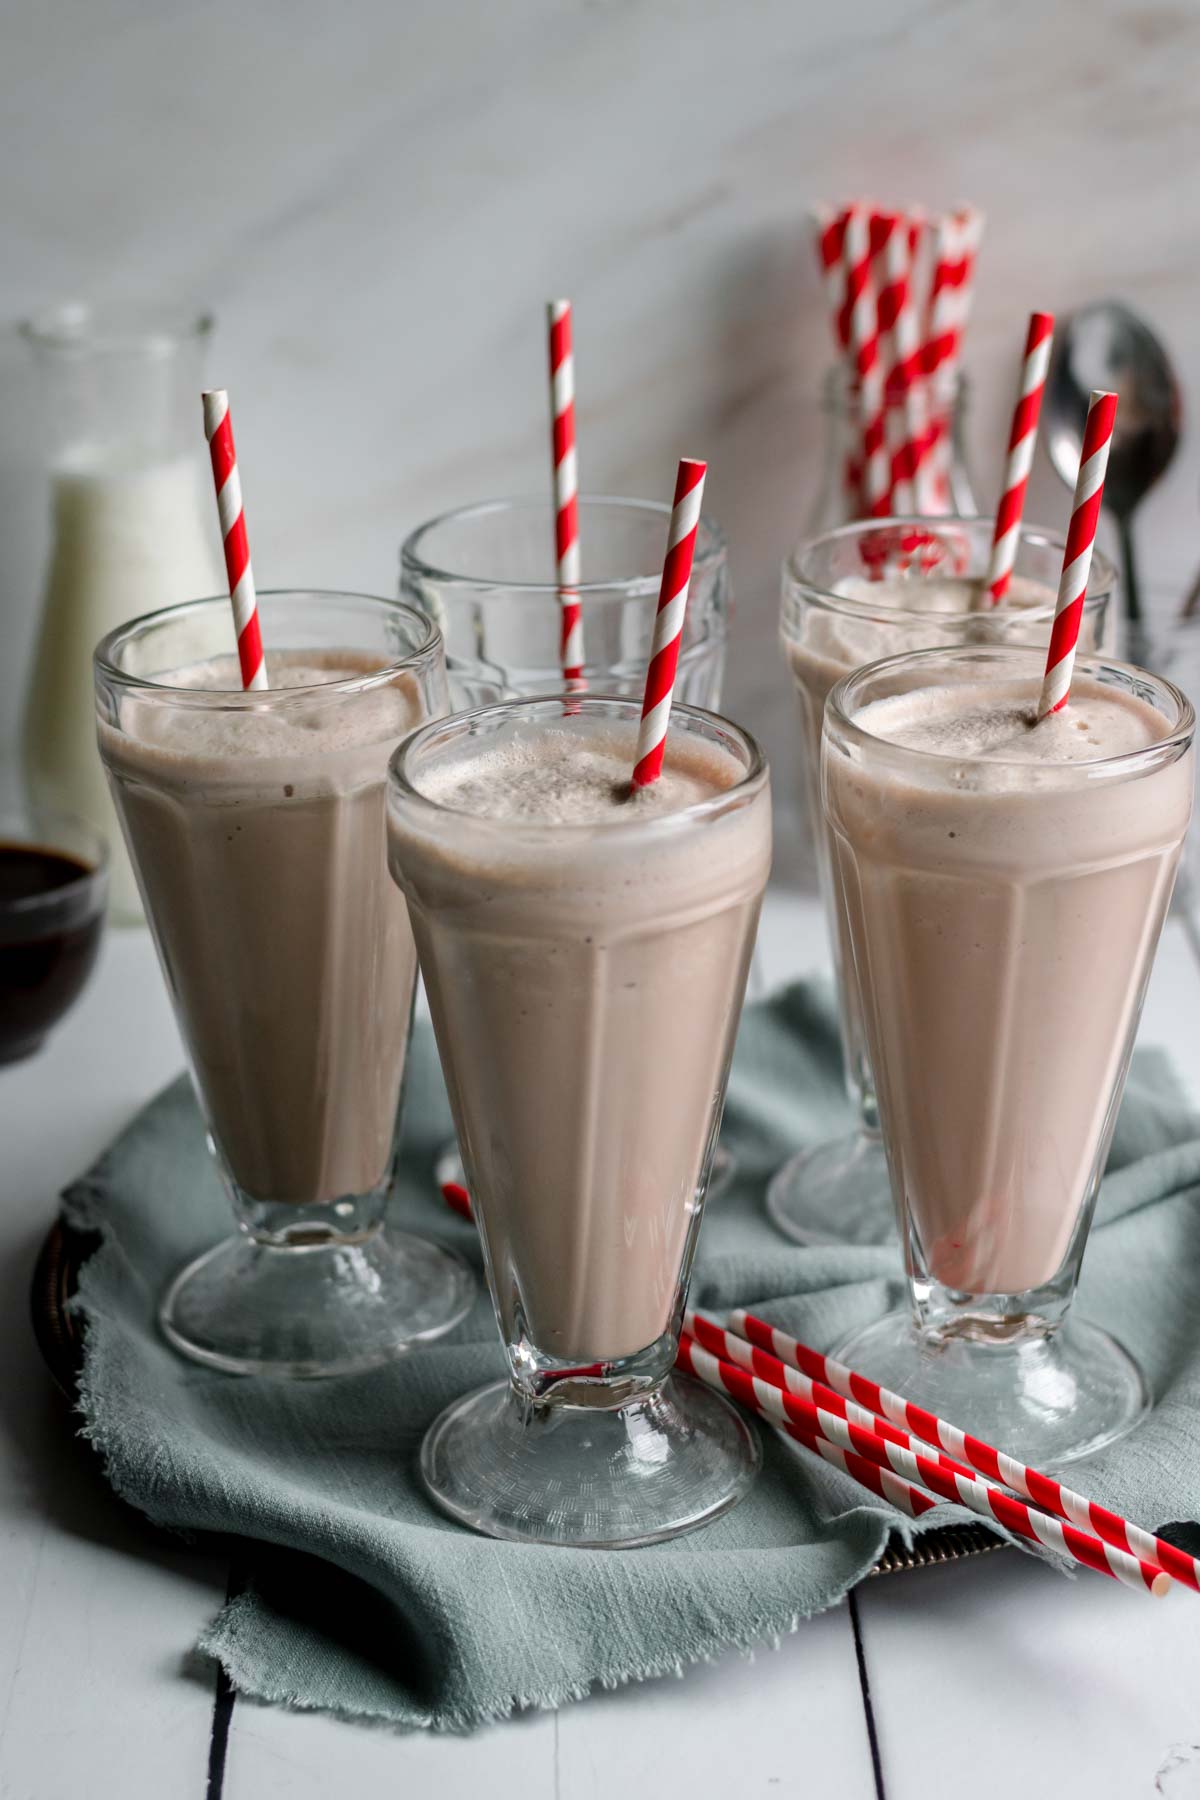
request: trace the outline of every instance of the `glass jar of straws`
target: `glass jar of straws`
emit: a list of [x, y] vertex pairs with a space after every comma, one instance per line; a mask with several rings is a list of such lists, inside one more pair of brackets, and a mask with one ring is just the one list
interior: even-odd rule
[[[927, 447], [919, 465], [924, 498], [919, 506], [907, 507], [891, 501], [886, 510], [973, 517], [980, 512], [969, 467], [966, 445], [966, 421], [970, 394], [968, 377], [956, 368], [929, 379], [922, 396]], [[820, 405], [824, 418], [825, 451], [820, 485], [805, 524], [806, 535], [815, 536], [870, 515], [871, 509], [865, 497], [863, 479], [863, 423], [860, 391], [845, 365], [828, 368], [823, 381]], [[890, 462], [899, 468], [907, 439], [904, 394], [896, 385], [888, 385], [884, 408], [884, 439]]]

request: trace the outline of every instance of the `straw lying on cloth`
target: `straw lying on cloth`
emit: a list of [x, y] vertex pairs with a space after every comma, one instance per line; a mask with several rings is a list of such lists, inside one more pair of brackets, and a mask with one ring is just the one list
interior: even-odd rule
[[841, 473], [850, 517], [949, 510], [950, 402], [959, 365], [983, 226], [982, 216], [969, 207], [932, 221], [919, 209], [885, 211], [865, 201], [853, 201], [836, 210], [822, 204], [813, 210], [815, 244], [837, 353], [842, 362], [858, 432]]
[[[898, 1510], [901, 1478], [881, 1469], [878, 1490], [866, 1491], [830, 1460], [764, 1432], [764, 1469], [745, 1501], [701, 1532], [639, 1551], [575, 1552], [494, 1542], [452, 1525], [423, 1495], [415, 1459], [424, 1429], [447, 1403], [505, 1371], [487, 1296], [449, 1340], [415, 1350], [391, 1367], [326, 1383], [250, 1382], [210, 1373], [175, 1358], [155, 1330], [157, 1297], [177, 1268], [228, 1233], [228, 1214], [191, 1092], [180, 1082], [150, 1106], [67, 1199], [72, 1214], [105, 1234], [81, 1281], [87, 1336], [82, 1403], [85, 1424], [119, 1493], [161, 1523], [181, 1530], [235, 1534], [244, 1584], [203, 1638], [240, 1688], [256, 1697], [412, 1725], [464, 1729], [522, 1707], [560, 1703], [597, 1685], [671, 1672], [730, 1647], [764, 1645], [838, 1599], [871, 1568], [889, 1537], [975, 1521], [965, 1508], [938, 1502], [914, 1518]], [[1135, 1057], [1084, 1269], [1077, 1306], [1115, 1330], [1147, 1372], [1157, 1405], [1137, 1433], [1088, 1462], [1086, 1486], [1092, 1501], [1152, 1528], [1195, 1517], [1200, 1486], [1200, 1325], [1193, 1296], [1200, 1243], [1200, 1126], [1162, 1058]], [[746, 1011], [734, 1061], [724, 1133], [741, 1172], [703, 1222], [692, 1284], [693, 1305], [709, 1314], [747, 1305], [795, 1338], [824, 1349], [904, 1301], [894, 1250], [786, 1246], [764, 1215], [763, 1185], [786, 1155], [853, 1124], [843, 1090], [836, 1018], [823, 990], [800, 986]], [[478, 1235], [430, 1190], [429, 1171], [449, 1132], [450, 1119], [428, 1025], [417, 1024], [393, 1223], [453, 1246], [479, 1269]]]

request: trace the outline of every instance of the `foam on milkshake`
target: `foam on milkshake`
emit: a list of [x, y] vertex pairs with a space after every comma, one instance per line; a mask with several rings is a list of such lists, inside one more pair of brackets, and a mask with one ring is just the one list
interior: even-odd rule
[[994, 682], [977, 687], [923, 688], [871, 702], [856, 717], [855, 723], [872, 736], [932, 755], [1004, 763], [1076, 764], [1132, 754], [1161, 740], [1168, 730], [1166, 718], [1149, 703], [1093, 680], [1082, 678], [1074, 685], [1067, 706], [1038, 719], [1037, 696], [1024, 685]]
[[564, 721], [561, 727], [516, 725], [482, 757], [469, 748], [420, 775], [420, 791], [441, 805], [478, 816], [545, 824], [629, 824], [631, 817], [654, 817], [679, 811], [734, 786], [742, 773], [730, 757], [715, 746], [672, 744], [659, 779], [646, 786], [630, 790], [630, 773], [635, 760], [636, 732], [618, 726], [601, 730], [589, 721], [585, 736]]

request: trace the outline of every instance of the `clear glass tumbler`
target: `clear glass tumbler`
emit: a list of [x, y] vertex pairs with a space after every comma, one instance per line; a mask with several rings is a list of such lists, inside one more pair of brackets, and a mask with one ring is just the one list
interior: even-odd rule
[[124, 622], [157, 608], [218, 591], [222, 577], [220, 537], [198, 416], [203, 365], [213, 327], [211, 317], [163, 307], [92, 307], [78, 305], [53, 308], [25, 322], [21, 334], [38, 368], [37, 415], [30, 425], [47, 460], [50, 490], [51, 542], [23, 728], [25, 777], [34, 804], [80, 816], [102, 832], [114, 846], [109, 888], [112, 914], [119, 923], [141, 918], [136, 886], [119, 834], [96, 749], [92, 697], [92, 653], [98, 639]]
[[278, 592], [258, 597], [270, 688], [241, 691], [228, 598], [197, 601], [149, 615], [107, 636], [96, 650], [95, 670], [100, 750], [182, 1033], [215, 1160], [234, 1209], [239, 1231], [181, 1272], [161, 1302], [161, 1327], [176, 1349], [212, 1367], [237, 1372], [315, 1377], [369, 1367], [450, 1328], [468, 1309], [475, 1285], [465, 1263], [428, 1241], [383, 1227], [394, 1167], [417, 959], [405, 907], [386, 870], [385, 789], [388, 757], [406, 731], [447, 709], [442, 641], [427, 617], [395, 601], [336, 593]]
[[[895, 1239], [896, 1223], [878, 1129], [878, 1114], [840, 896], [831, 872], [829, 839], [820, 807], [819, 766], [822, 720], [828, 692], [845, 674], [889, 655], [933, 646], [990, 642], [1044, 645], [1048, 642], [1065, 540], [1032, 526], [1022, 527], [1009, 595], [998, 609], [971, 610], [990, 556], [993, 522], [989, 519], [921, 519], [860, 522], [801, 543], [782, 570], [781, 640], [799, 703], [804, 783], [836, 978], [847, 1088], [860, 1119], [856, 1132], [799, 1152], [778, 1171], [767, 1190], [768, 1212], [784, 1234], [801, 1243], [882, 1243]], [[1117, 571], [1098, 551], [1093, 557], [1081, 641], [1094, 648], [1107, 643]]]
[[[555, 510], [547, 499], [504, 499], [465, 506], [420, 525], [401, 545], [401, 597], [428, 613], [441, 629], [451, 667], [518, 697], [562, 692], [560, 651], [561, 606], [554, 578]], [[656, 502], [583, 495], [578, 502], [583, 581], [580, 589], [586, 684], [593, 692], [640, 696], [644, 688], [671, 508]], [[700, 519], [675, 692], [679, 701], [712, 710], [719, 709], [731, 606], [730, 582], [725, 537], [711, 517]], [[438, 1158], [435, 1175], [442, 1189], [466, 1185], [459, 1149], [451, 1143]], [[719, 1146], [711, 1187], [713, 1195], [733, 1178], [733, 1158]]]
[[[561, 693], [560, 604], [554, 578], [555, 514], [551, 500], [505, 499], [463, 507], [419, 526], [401, 546], [401, 596], [437, 622], [452, 666], [493, 679], [512, 694], [521, 696]], [[578, 502], [583, 579], [579, 591], [583, 624], [585, 680], [593, 692], [642, 695], [660, 584], [671, 507], [654, 502], [583, 495]], [[730, 612], [730, 585], [725, 538], [707, 515], [699, 524], [675, 697], [682, 702], [714, 710], [719, 706]]]
[[724, 719], [686, 707], [673, 708], [667, 765], [718, 766], [730, 784], [673, 813], [621, 812], [596, 824], [494, 816], [485, 792], [437, 798], [439, 776], [460, 759], [539, 755], [550, 771], [599, 736], [633, 755], [639, 704], [591, 695], [574, 700], [518, 700], [423, 727], [393, 757], [389, 797], [390, 863], [408, 902], [510, 1376], [455, 1403], [431, 1426], [422, 1450], [423, 1479], [443, 1509], [476, 1529], [501, 1537], [596, 1546], [649, 1542], [699, 1525], [733, 1505], [757, 1470], [757, 1440], [720, 1397], [671, 1372], [770, 854], [768, 771], [754, 740]]
[[[958, 646], [884, 660], [840, 682], [826, 704], [821, 777], [896, 1207], [901, 1220], [913, 1307], [860, 1331], [837, 1355], [894, 1390], [1034, 1464], [1060, 1463], [1089, 1454], [1129, 1430], [1150, 1403], [1144, 1377], [1123, 1348], [1099, 1327], [1068, 1318], [1153, 960], [1192, 806], [1194, 712], [1175, 686], [1127, 665], [1079, 656], [1068, 708], [1053, 721], [1059, 760], [1034, 759], [1024, 739], [1040, 686], [1044, 655], [1038, 648]], [[981, 688], [989, 705], [1010, 707], [1014, 723], [1004, 738], [964, 735], [968, 748], [936, 751], [893, 740], [894, 697], [909, 697], [905, 717], [978, 717]]]

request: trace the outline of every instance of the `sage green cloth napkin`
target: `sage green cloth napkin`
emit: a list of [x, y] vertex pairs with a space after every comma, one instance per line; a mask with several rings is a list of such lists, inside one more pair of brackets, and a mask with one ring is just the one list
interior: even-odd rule
[[[553, 1706], [590, 1689], [681, 1669], [730, 1647], [768, 1643], [836, 1600], [871, 1567], [890, 1535], [970, 1516], [941, 1506], [915, 1527], [798, 1448], [764, 1435], [764, 1470], [749, 1497], [722, 1520], [674, 1542], [634, 1551], [588, 1552], [491, 1542], [449, 1522], [425, 1498], [415, 1470], [423, 1430], [450, 1399], [503, 1372], [502, 1357], [486, 1295], [451, 1337], [371, 1374], [313, 1383], [235, 1379], [180, 1361], [156, 1334], [155, 1304], [169, 1274], [229, 1230], [229, 1212], [209, 1164], [191, 1090], [180, 1080], [158, 1097], [65, 1199], [73, 1217], [105, 1238], [83, 1272], [80, 1299], [88, 1324], [81, 1411], [117, 1492], [157, 1522], [189, 1531], [234, 1534], [243, 1540], [247, 1582], [201, 1639], [245, 1694], [418, 1727], [467, 1729], [525, 1706]], [[1147, 1368], [1159, 1405], [1135, 1436], [1088, 1466], [1087, 1488], [1151, 1525], [1200, 1517], [1200, 1317], [1194, 1300], [1200, 1259], [1200, 1127], [1159, 1056], [1135, 1063], [1082, 1283], [1079, 1307], [1115, 1330]], [[902, 1299], [895, 1252], [869, 1249], [801, 1249], [783, 1243], [762, 1212], [764, 1180], [789, 1151], [850, 1125], [840, 1080], [835, 1025], [825, 991], [798, 986], [745, 1014], [731, 1086], [725, 1137], [740, 1157], [740, 1181], [706, 1216], [694, 1276], [693, 1301], [708, 1309], [748, 1303], [822, 1348]], [[450, 1123], [428, 1029], [418, 1031], [396, 1219], [465, 1252], [479, 1266], [472, 1227], [448, 1214], [432, 1191], [431, 1163]]]

